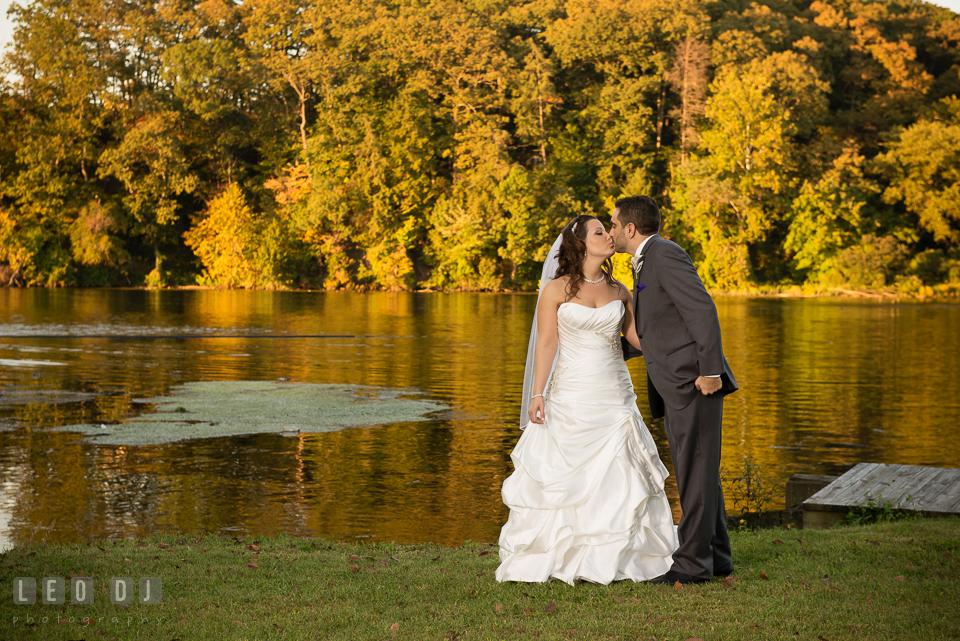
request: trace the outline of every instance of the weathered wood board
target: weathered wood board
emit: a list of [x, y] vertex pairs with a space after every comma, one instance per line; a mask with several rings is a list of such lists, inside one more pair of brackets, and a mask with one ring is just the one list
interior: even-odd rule
[[960, 469], [939, 468], [907, 465], [888, 465], [872, 463], [861, 463], [807, 499], [802, 503], [804, 528], [828, 527], [839, 520], [852, 508], [866, 506], [872, 501], [879, 506], [889, 503], [892, 507], [929, 516], [960, 515]]

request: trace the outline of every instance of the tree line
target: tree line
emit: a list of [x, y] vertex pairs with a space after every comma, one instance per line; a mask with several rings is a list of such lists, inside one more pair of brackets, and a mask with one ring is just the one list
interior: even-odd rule
[[791, 287], [893, 289], [911, 293], [960, 279], [960, 15], [917, 0], [303, 0], [97, 2], [93, 0], [36, 0], [11, 6], [15, 39], [4, 55], [0, 93], [0, 279], [11, 285], [77, 286], [205, 284], [224, 287], [492, 290], [535, 288], [544, 254], [563, 224], [578, 213], [593, 213], [607, 221], [615, 198], [628, 194], [652, 194], [664, 208], [664, 233], [689, 251], [708, 286], [726, 291]]

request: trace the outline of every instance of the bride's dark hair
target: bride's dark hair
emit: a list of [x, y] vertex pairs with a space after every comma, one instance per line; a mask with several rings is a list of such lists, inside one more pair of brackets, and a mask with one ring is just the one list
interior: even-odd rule
[[[584, 280], [583, 267], [587, 249], [585, 240], [587, 228], [586, 222], [590, 220], [597, 220], [595, 216], [587, 215], [579, 215], [567, 224], [562, 231], [562, 239], [558, 254], [558, 266], [555, 277], [569, 276], [566, 292], [567, 299], [576, 298]], [[609, 257], [600, 267], [606, 284], [613, 286], [616, 282], [612, 276], [613, 264]]]

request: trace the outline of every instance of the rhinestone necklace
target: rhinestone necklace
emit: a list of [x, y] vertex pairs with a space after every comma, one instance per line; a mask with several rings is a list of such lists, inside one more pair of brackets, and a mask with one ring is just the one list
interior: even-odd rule
[[602, 274], [600, 278], [596, 280], [592, 280], [584, 278], [583, 280], [588, 283], [595, 284], [602, 282], [604, 280], [604, 276]]

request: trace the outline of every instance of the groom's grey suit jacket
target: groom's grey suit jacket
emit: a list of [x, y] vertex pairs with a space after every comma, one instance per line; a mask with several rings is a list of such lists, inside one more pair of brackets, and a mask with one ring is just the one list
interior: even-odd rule
[[694, 384], [699, 375], [721, 375], [722, 386], [718, 394], [724, 395], [737, 391], [737, 383], [722, 350], [720, 327], [716, 308], [687, 253], [675, 243], [654, 234], [646, 243], [636, 275], [633, 293], [636, 328], [643, 350], [636, 350], [623, 338], [625, 360], [642, 355], [646, 365], [649, 404], [654, 418], [664, 416], [666, 404], [675, 409], [684, 409], [699, 393]]

